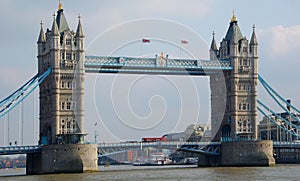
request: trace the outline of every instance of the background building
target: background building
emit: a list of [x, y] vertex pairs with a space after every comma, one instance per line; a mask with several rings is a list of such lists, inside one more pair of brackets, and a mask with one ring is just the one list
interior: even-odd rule
[[[269, 120], [269, 118], [268, 117], [264, 117], [260, 122], [258, 126], [259, 134], [259, 138], [262, 140], [266, 140], [281, 141], [285, 142], [286, 141], [293, 141], [298, 140], [298, 138], [289, 133], [285, 130], [281, 129], [278, 125]], [[300, 123], [296, 120], [292, 119], [289, 113], [285, 112], [283, 113], [276, 113], [276, 114], [285, 119], [292, 122], [294, 124], [300, 126]], [[280, 123], [284, 121], [277, 116], [273, 114], [269, 116], [271, 118], [277, 122], [278, 124], [282, 124]], [[294, 114], [295, 117], [300, 119], [300, 115], [298, 115]], [[297, 131], [293, 128], [289, 128], [294, 130], [292, 131]]]

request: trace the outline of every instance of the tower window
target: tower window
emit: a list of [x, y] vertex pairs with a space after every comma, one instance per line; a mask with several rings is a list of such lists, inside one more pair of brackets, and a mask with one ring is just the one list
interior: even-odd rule
[[240, 102], [239, 107], [238, 109], [242, 111], [245, 111], [250, 110], [250, 104], [248, 103], [241, 103]]
[[70, 89], [71, 87], [71, 82], [67, 82], [67, 88]]
[[70, 129], [71, 128], [71, 124], [69, 120], [67, 123], [67, 129]]
[[65, 56], [64, 52], [61, 52], [61, 58], [62, 60], [65, 59]]
[[247, 91], [251, 91], [250, 85], [247, 85]]
[[242, 110], [247, 110], [247, 106], [244, 102], [244, 104], [242, 104]]
[[[65, 108], [65, 103], [63, 101], [61, 104], [61, 110], [64, 110]], [[63, 119], [63, 121], [64, 121], [64, 120]]]
[[71, 108], [71, 102], [67, 102], [67, 110], [70, 110]]
[[65, 82], [62, 81], [61, 84], [61, 88], [65, 88]]
[[72, 58], [72, 54], [71, 53], [67, 53], [66, 55], [66, 59], [69, 60], [73, 59]]
[[66, 45], [71, 45], [72, 43], [72, 42], [71, 38], [67, 38], [66, 41]]
[[243, 66], [248, 66], [248, 61], [249, 60], [245, 59], [243, 61]]

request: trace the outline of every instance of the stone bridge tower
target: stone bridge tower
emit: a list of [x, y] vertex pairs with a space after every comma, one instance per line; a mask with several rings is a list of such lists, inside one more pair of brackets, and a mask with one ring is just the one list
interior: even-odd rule
[[69, 27], [63, 11], [61, 3], [60, 2], [57, 14], [54, 18], [51, 31], [48, 28], [45, 34], [44, 32], [42, 24], [38, 41], [38, 70], [40, 75], [46, 70], [51, 67], [52, 71], [45, 81], [40, 86], [40, 144], [46, 145], [48, 144], [71, 143], [83, 142], [83, 136], [84, 110], [83, 106], [84, 80], [85, 73], [84, 68], [85, 53], [84, 48], [85, 39], [82, 28], [80, 17], [79, 18], [78, 26], [76, 32], [72, 31]]
[[80, 17], [76, 32], [70, 30], [64, 14], [61, 2], [60, 1], [57, 13], [53, 20], [52, 29], [45, 32], [41, 22], [41, 28], [38, 40], [38, 71], [40, 75], [50, 68], [52, 72], [40, 85], [40, 137], [39, 144], [41, 147], [41, 152], [27, 154], [26, 169], [27, 174], [61, 173], [93, 171], [98, 171], [98, 163], [97, 144], [86, 144], [84, 138], [85, 135], [83, 130], [84, 118], [83, 96], [84, 92], [84, 80], [85, 72], [84, 68], [85, 54], [84, 42], [85, 38], [83, 32]]
[[210, 75], [211, 97], [211, 104], [212, 110], [211, 114], [212, 132], [215, 141], [253, 140], [257, 140], [257, 110], [256, 106], [257, 94], [258, 66], [258, 45], [254, 26], [250, 43], [247, 38], [243, 36], [240, 30], [236, 16], [233, 13], [225, 38], [221, 41], [219, 49], [217, 47], [214, 34], [210, 50], [210, 56], [211, 60], [230, 60], [233, 70], [222, 72], [219, 75]]
[[211, 107], [212, 141], [221, 141], [220, 156], [215, 157], [199, 155], [199, 159], [198, 166], [268, 166], [276, 164], [273, 155], [273, 146], [272, 141], [265, 140], [263, 141], [257, 140], [257, 92], [258, 70], [258, 45], [254, 26], [250, 42], [242, 34], [238, 25], [236, 16], [233, 14], [225, 37], [221, 42], [218, 50], [215, 39], [214, 32], [210, 50], [210, 56], [211, 60], [229, 60], [233, 69], [229, 71], [221, 71], [217, 74], [210, 76], [211, 98]]

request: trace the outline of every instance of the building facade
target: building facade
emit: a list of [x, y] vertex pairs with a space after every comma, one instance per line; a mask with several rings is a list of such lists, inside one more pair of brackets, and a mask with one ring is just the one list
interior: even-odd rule
[[46, 33], [41, 22], [41, 28], [37, 44], [38, 44], [38, 72], [40, 75], [49, 68], [53, 68], [51, 74], [40, 85], [40, 144], [45, 145], [63, 143], [72, 143], [83, 142], [84, 129], [83, 125], [84, 121], [83, 94], [84, 94], [84, 79], [85, 73], [84, 69], [85, 53], [85, 39], [81, 23], [80, 16], [76, 32], [72, 31], [69, 27], [61, 3], [59, 4], [57, 15], [53, 14], [53, 22], [51, 30], [47, 29]]
[[218, 74], [210, 76], [211, 100], [211, 111], [212, 136], [215, 141], [248, 140], [253, 140], [257, 139], [257, 110], [256, 106], [257, 94], [258, 68], [258, 44], [255, 32], [255, 27], [253, 27], [253, 31], [250, 42], [246, 37], [243, 36], [238, 24], [237, 17], [233, 14], [225, 37], [221, 42], [219, 48], [217, 47], [214, 35], [214, 32], [210, 50], [210, 60], [230, 60], [233, 70], [221, 72]]

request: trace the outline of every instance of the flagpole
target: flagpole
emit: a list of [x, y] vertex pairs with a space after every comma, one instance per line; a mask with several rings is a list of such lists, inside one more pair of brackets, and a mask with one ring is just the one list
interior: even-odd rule
[[143, 44], [146, 43], [150, 43], [150, 39], [144, 39], [143, 37], [142, 41], [142, 59], [143, 61], [144, 49], [143, 47], [145, 46]]
[[188, 41], [184, 40], [181, 40], [180, 45], [180, 61], [182, 58], [182, 47], [184, 44], [188, 44]]
[[143, 40], [142, 42], [142, 59], [143, 61], [144, 48], [143, 49], [144, 45]]

